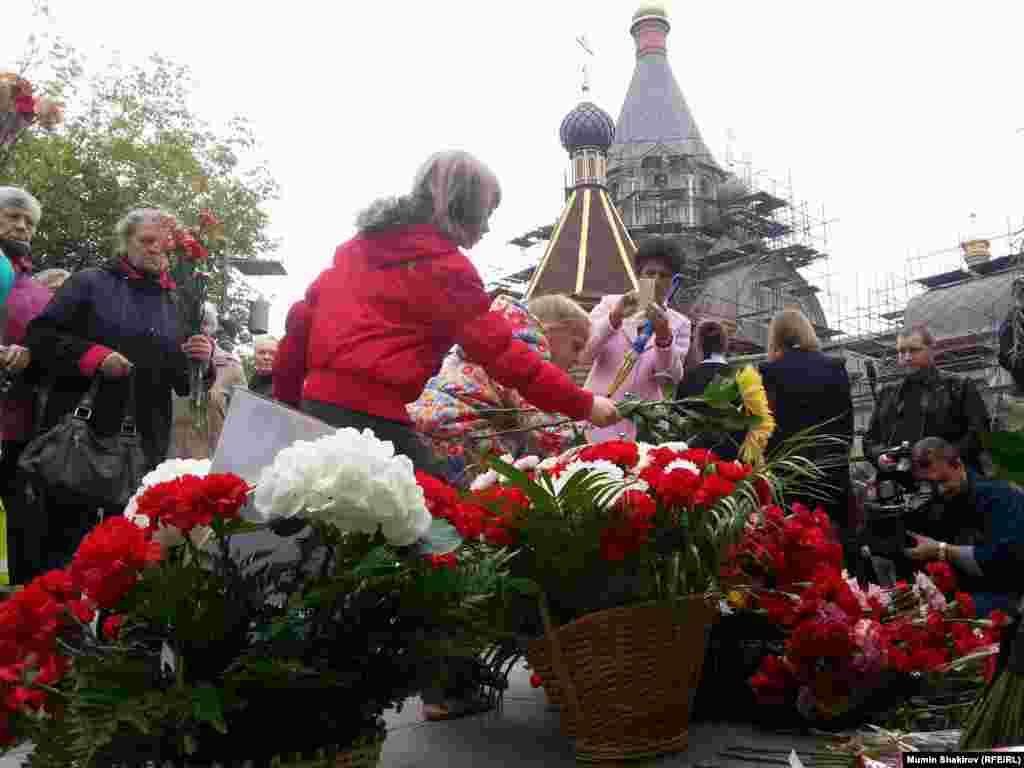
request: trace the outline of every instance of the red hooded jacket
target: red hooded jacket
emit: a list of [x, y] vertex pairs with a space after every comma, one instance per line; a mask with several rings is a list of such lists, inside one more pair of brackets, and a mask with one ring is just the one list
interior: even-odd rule
[[410, 423], [405, 404], [415, 401], [454, 343], [460, 345], [469, 359], [480, 364], [495, 380], [518, 391], [529, 402], [543, 410], [562, 413], [577, 420], [589, 418], [594, 395], [578, 387], [565, 372], [532, 352], [523, 342], [513, 339], [513, 327], [498, 313], [490, 312], [490, 299], [474, 266], [455, 244], [431, 225], [419, 225], [377, 234], [362, 234], [338, 247], [333, 266], [323, 272], [288, 313], [286, 332], [275, 361], [274, 397], [296, 407], [302, 399], [319, 401], [403, 423]]

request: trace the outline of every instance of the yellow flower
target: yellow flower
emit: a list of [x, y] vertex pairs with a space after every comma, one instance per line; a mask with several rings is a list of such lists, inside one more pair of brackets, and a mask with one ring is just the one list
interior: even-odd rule
[[742, 462], [753, 464], [763, 463], [764, 453], [768, 441], [775, 429], [776, 423], [769, 404], [767, 395], [760, 372], [752, 366], [748, 366], [735, 375], [745, 411], [749, 414], [760, 418], [759, 424], [749, 430], [740, 448], [739, 457]]
[[742, 592], [735, 590], [727, 592], [727, 603], [734, 608], [742, 608], [746, 607], [746, 597]]

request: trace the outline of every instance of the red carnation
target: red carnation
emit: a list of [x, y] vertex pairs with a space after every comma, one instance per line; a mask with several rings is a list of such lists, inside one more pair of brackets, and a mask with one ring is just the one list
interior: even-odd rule
[[710, 464], [715, 464], [721, 460], [713, 451], [706, 449], [688, 449], [678, 453], [677, 458], [692, 462], [702, 469], [706, 468]]
[[102, 634], [104, 638], [115, 642], [119, 637], [124, 621], [124, 615], [116, 614], [106, 618], [102, 626]]
[[219, 225], [221, 223], [217, 217], [208, 209], [202, 209], [199, 213], [199, 219], [201, 227], [211, 227]]
[[[516, 538], [513, 532], [508, 528], [501, 524], [486, 526], [483, 531], [483, 536], [486, 542], [494, 546], [514, 546], [516, 543]], [[496, 520], [500, 523], [504, 522], [501, 517]]]
[[655, 489], [660, 500], [667, 506], [685, 506], [691, 503], [695, 494], [701, 486], [701, 476], [686, 468], [677, 468], [667, 473], [663, 473], [657, 478]]
[[450, 519], [453, 509], [458, 502], [458, 492], [451, 486], [441, 480], [417, 469], [416, 474], [416, 481], [424, 491], [425, 501], [427, 507], [433, 517], [444, 519]]
[[583, 448], [578, 454], [580, 461], [591, 462], [602, 460], [608, 461], [625, 469], [629, 469], [635, 466], [639, 460], [639, 450], [636, 442], [617, 440], [612, 440]]
[[530, 684], [533, 688], [537, 688], [542, 686], [543, 682], [542, 678], [537, 673], [533, 673], [530, 677]]
[[955, 575], [950, 565], [946, 562], [929, 562], [926, 567], [927, 573], [940, 592], [947, 595], [955, 592], [957, 584]]
[[976, 607], [973, 599], [969, 593], [957, 592], [955, 595], [955, 599], [961, 617], [967, 619], [974, 619], [977, 615]]
[[725, 479], [735, 483], [744, 480], [750, 475], [753, 470], [751, 466], [735, 462], [720, 462], [715, 465], [717, 474]]
[[134, 586], [141, 571], [149, 565], [159, 562], [161, 558], [161, 549], [159, 544], [150, 540], [146, 533], [125, 517], [118, 516], [105, 519], [84, 537], [72, 561], [70, 571], [77, 587], [101, 608], [110, 609]]
[[775, 501], [772, 486], [763, 477], [759, 477], [754, 480], [754, 486], [758, 496], [759, 502], [763, 505], [770, 505]]
[[432, 554], [427, 557], [434, 570], [439, 570], [443, 568], [453, 570], [457, 567], [457, 557], [455, 552], [443, 554]]
[[703, 481], [693, 500], [695, 504], [711, 507], [721, 499], [730, 495], [735, 491], [735, 483], [719, 475], [713, 474], [704, 476]]

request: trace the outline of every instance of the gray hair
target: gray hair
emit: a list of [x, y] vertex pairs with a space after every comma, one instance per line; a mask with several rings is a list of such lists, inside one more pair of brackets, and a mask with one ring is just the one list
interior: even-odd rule
[[124, 216], [117, 224], [115, 228], [116, 244], [116, 252], [121, 255], [126, 251], [128, 242], [138, 228], [148, 224], [158, 224], [168, 220], [173, 221], [174, 217], [162, 210], [150, 208], [134, 209]]
[[36, 198], [28, 192], [21, 188], [20, 187], [0, 187], [0, 209], [10, 208], [13, 209], [28, 210], [32, 216], [34, 224], [38, 225], [41, 219], [42, 213], [42, 209], [40, 204]]
[[217, 308], [212, 302], [206, 302], [203, 306], [203, 312], [201, 325], [205, 333], [212, 336], [218, 332], [220, 325]]
[[265, 334], [267, 335], [260, 335], [254, 339], [254, 350], [259, 348], [262, 345], [268, 345], [279, 346], [279, 340], [273, 335]]
[[501, 197], [500, 185], [495, 175], [486, 165], [469, 153], [457, 149], [433, 154], [420, 168], [416, 174], [411, 192], [404, 196], [383, 198], [374, 202], [357, 216], [356, 225], [361, 232], [378, 232], [408, 225], [432, 223], [443, 233], [459, 242], [464, 241], [467, 229], [479, 229], [492, 210], [499, 205]]

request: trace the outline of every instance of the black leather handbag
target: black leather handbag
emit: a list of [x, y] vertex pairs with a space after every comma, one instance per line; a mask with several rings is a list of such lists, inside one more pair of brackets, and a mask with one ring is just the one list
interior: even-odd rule
[[123, 508], [137, 489], [147, 469], [147, 462], [135, 424], [135, 395], [134, 374], [128, 376], [129, 391], [119, 432], [109, 437], [98, 437], [93, 430], [91, 423], [95, 400], [103, 378], [98, 373], [76, 407], [56, 426], [32, 440], [20, 456], [19, 467], [31, 476], [50, 493], [99, 507]]

